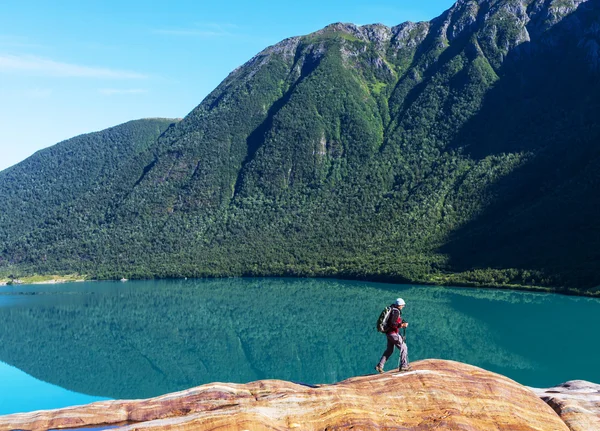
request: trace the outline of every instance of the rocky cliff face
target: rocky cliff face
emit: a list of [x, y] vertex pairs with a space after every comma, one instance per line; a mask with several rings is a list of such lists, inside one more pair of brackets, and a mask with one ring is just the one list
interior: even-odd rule
[[[384, 374], [357, 377], [332, 385], [310, 386], [274, 380], [259, 381], [247, 384], [233, 384], [215, 383], [147, 400], [98, 402], [85, 406], [0, 417], [0, 431], [18, 429], [35, 431], [93, 426], [121, 425], [121, 430], [291, 430], [370, 430], [375, 429], [398, 430], [427, 430], [568, 431], [571, 424], [578, 421], [566, 420], [566, 425], [556, 412], [531, 390], [505, 377], [468, 365], [455, 362], [438, 360], [424, 360], [413, 364], [414, 370], [406, 373], [390, 372]], [[598, 404], [595, 411], [583, 414], [578, 423], [598, 423]], [[571, 430], [596, 429], [571, 427]]]

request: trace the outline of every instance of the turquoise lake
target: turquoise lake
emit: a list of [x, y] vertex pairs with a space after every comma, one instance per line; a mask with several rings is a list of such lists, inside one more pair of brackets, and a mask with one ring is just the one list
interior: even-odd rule
[[[528, 386], [549, 387], [569, 380], [582, 379], [600, 383], [600, 347], [596, 330], [600, 321], [600, 300], [587, 298], [498, 290], [399, 285], [320, 279], [235, 279], [181, 280], [77, 283], [7, 287], [0, 287], [0, 415], [87, 403], [105, 398], [146, 398], [211, 382], [245, 382], [261, 379], [281, 379], [306, 383], [329, 383], [372, 372], [385, 347], [385, 337], [374, 329], [380, 311], [399, 296], [408, 302], [403, 315], [409, 323], [407, 338], [410, 360], [437, 358], [457, 360], [498, 372]], [[386, 371], [398, 365], [397, 351], [386, 366]]]

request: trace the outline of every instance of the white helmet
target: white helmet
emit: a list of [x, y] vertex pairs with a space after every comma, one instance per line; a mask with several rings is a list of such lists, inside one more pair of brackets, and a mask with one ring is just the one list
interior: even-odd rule
[[405, 305], [405, 301], [401, 298], [397, 298], [395, 302], [395, 305], [399, 306], [404, 305]]

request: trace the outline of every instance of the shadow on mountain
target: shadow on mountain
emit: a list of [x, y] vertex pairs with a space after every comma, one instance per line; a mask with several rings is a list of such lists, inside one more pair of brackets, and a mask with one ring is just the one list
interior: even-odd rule
[[254, 129], [249, 135], [246, 141], [247, 147], [247, 154], [242, 162], [238, 172], [234, 188], [234, 196], [240, 194], [243, 188], [243, 182], [247, 169], [247, 165], [251, 163], [254, 159], [258, 150], [264, 143], [268, 133], [272, 130], [274, 118], [290, 100], [296, 89], [319, 65], [321, 58], [312, 53], [301, 66], [300, 74], [296, 81], [292, 83], [282, 96], [274, 102], [268, 110], [267, 115], [263, 122]]
[[[600, 1], [592, 0], [580, 5], [576, 11], [530, 42], [524, 43], [511, 51], [498, 72], [500, 79], [486, 97], [479, 113], [466, 124], [451, 147], [462, 151], [475, 160], [511, 153], [525, 155], [523, 164], [487, 188], [486, 197], [490, 203], [483, 212], [451, 234], [449, 240], [439, 251], [449, 255], [451, 268], [456, 271], [487, 267], [543, 270], [548, 279], [537, 283], [591, 287], [600, 284], [600, 275], [596, 270], [600, 263], [600, 197], [597, 192], [600, 186], [600, 53]], [[530, 33], [539, 31], [531, 26]]]

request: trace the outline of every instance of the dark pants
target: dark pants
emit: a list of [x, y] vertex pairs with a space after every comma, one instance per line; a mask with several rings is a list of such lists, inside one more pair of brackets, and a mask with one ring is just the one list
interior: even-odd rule
[[399, 368], [408, 367], [408, 359], [407, 346], [400, 335], [395, 333], [390, 333], [386, 334], [387, 338], [387, 347], [380, 360], [378, 365], [383, 368], [386, 362], [393, 353], [395, 347], [397, 347], [400, 352]]

